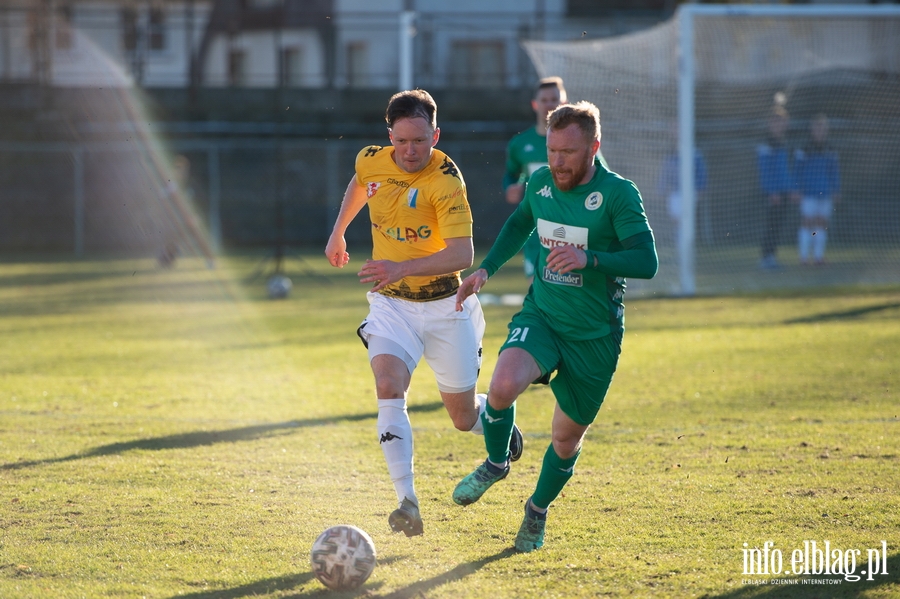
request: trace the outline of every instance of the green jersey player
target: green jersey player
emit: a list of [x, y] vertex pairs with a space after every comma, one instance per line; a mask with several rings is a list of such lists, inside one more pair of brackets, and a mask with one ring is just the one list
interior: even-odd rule
[[457, 293], [457, 306], [462, 309], [464, 299], [481, 290], [487, 279], [518, 251], [531, 233], [536, 230], [540, 245], [536, 274], [521, 311], [513, 316], [493, 374], [482, 420], [488, 459], [456, 486], [452, 499], [463, 506], [477, 501], [490, 486], [507, 476], [510, 466], [508, 447], [514, 424], [516, 398], [533, 382], [549, 383], [556, 400], [551, 439], [534, 492], [526, 503], [525, 516], [515, 541], [516, 550], [529, 552], [543, 545], [547, 510], [573, 474], [586, 431], [595, 418], [615, 372], [624, 331], [623, 304], [625, 277], [652, 278], [659, 267], [655, 243], [636, 185], [605, 168], [596, 155], [600, 142], [599, 110], [593, 104], [582, 102], [557, 108], [548, 118], [547, 146], [549, 168], [538, 169], [530, 179], [522, 202], [509, 218], [481, 266], [463, 281]]
[[[508, 143], [506, 153], [506, 163], [503, 184], [504, 196], [507, 203], [517, 205], [522, 201], [526, 184], [530, 177], [540, 168], [547, 165], [547, 150], [546, 146], [547, 116], [559, 106], [566, 103], [567, 97], [562, 78], [556, 77], [546, 77], [538, 82], [531, 105], [536, 117], [536, 125], [516, 135]], [[523, 247], [524, 261], [524, 274], [530, 279], [534, 276], [536, 260], [539, 252], [540, 244], [536, 234], [530, 237]], [[598, 155], [604, 167], [608, 168], [599, 150]]]

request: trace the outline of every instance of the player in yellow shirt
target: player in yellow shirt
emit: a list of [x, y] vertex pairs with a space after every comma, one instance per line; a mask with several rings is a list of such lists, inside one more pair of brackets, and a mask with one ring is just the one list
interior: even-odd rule
[[[463, 176], [451, 159], [435, 147], [440, 135], [436, 119], [437, 107], [431, 95], [421, 89], [396, 93], [390, 100], [385, 114], [391, 147], [369, 146], [357, 154], [355, 176], [350, 181], [325, 252], [331, 265], [342, 269], [350, 260], [344, 236], [347, 228], [363, 207], [368, 204], [372, 228], [373, 253], [359, 271], [360, 282], [373, 285], [367, 294], [371, 310], [357, 331], [367, 348], [376, 384], [379, 440], [400, 505], [388, 518], [392, 530], [411, 536], [422, 534], [423, 526], [414, 485], [412, 429], [407, 410], [407, 395], [412, 373], [423, 356], [433, 371], [446, 409], [457, 429], [483, 435], [481, 415], [487, 398], [474, 392], [481, 363], [481, 342], [485, 323], [478, 299], [472, 294], [457, 313], [455, 295], [460, 283], [460, 272], [473, 264], [472, 219]], [[509, 448], [510, 459], [518, 459], [522, 450], [522, 434], [515, 428]]]

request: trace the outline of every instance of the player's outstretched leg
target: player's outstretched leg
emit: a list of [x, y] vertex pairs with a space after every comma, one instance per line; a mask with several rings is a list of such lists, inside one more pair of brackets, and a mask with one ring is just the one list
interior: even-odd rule
[[502, 467], [497, 466], [486, 460], [474, 471], [459, 482], [453, 493], [453, 501], [460, 505], [468, 505], [478, 501], [483, 494], [495, 483], [503, 479], [508, 475], [510, 469], [509, 462]]
[[530, 497], [526, 502], [525, 509], [525, 515], [515, 540], [515, 550], [522, 552], [530, 552], [540, 548], [543, 545], [547, 513], [546, 512], [541, 513], [532, 506]]
[[402, 532], [408, 537], [416, 536], [423, 534], [423, 524], [418, 507], [413, 501], [405, 497], [399, 507], [390, 514], [389, 519], [389, 525], [394, 532]]

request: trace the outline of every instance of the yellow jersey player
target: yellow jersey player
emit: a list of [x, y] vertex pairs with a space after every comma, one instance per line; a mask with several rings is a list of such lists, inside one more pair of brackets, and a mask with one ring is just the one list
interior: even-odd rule
[[[367, 295], [370, 311], [357, 332], [367, 348], [376, 386], [379, 440], [397, 496], [398, 508], [389, 515], [389, 527], [408, 536], [423, 534], [423, 525], [414, 484], [412, 429], [407, 410], [407, 396], [412, 373], [423, 356], [433, 371], [444, 404], [456, 429], [483, 435], [482, 418], [486, 397], [475, 393], [480, 364], [484, 320], [480, 304], [473, 294], [456, 310], [456, 292], [460, 284], [460, 272], [473, 264], [472, 219], [463, 175], [449, 157], [435, 148], [440, 134], [436, 119], [437, 107], [431, 95], [421, 89], [397, 93], [390, 100], [385, 114], [391, 146], [370, 146], [358, 152], [355, 174], [349, 184], [325, 251], [331, 266], [342, 268], [350, 262], [344, 232], [364, 205], [369, 207], [374, 252], [359, 271], [360, 282], [372, 285]], [[522, 451], [522, 434], [515, 428], [509, 446], [510, 457], [517, 459]]]

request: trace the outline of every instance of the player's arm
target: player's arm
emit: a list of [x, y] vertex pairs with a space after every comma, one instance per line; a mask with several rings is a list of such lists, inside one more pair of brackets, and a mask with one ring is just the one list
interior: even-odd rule
[[495, 274], [505, 263], [519, 252], [535, 228], [534, 220], [528, 201], [523, 201], [510, 216], [505, 223], [485, 258], [479, 268], [485, 269], [489, 277]]
[[653, 278], [658, 271], [659, 263], [655, 242], [647, 221], [639, 191], [629, 182], [621, 185], [617, 195], [610, 199], [612, 223], [620, 241], [606, 251], [585, 250], [585, 268], [597, 270], [609, 276], [648, 279]]
[[387, 260], [367, 260], [359, 273], [361, 283], [373, 283], [372, 291], [377, 291], [408, 276], [432, 276], [453, 273], [469, 268], [472, 264], [474, 259], [474, 249], [472, 237], [458, 237], [445, 239], [446, 247], [441, 250], [430, 255], [398, 262]]
[[658, 270], [659, 263], [655, 243], [651, 232], [646, 231], [620, 241], [623, 249], [612, 252], [603, 252], [592, 250], [586, 250], [587, 267], [604, 273], [610, 276], [647, 279], [653, 278]]
[[487, 255], [478, 268], [463, 280], [457, 292], [456, 301], [456, 310], [461, 312], [463, 303], [468, 296], [479, 292], [489, 278], [504, 264], [519, 252], [534, 230], [534, 221], [528, 202], [524, 200], [507, 220]]
[[365, 186], [361, 185], [354, 174], [346, 189], [336, 221], [326, 246], [325, 253], [331, 265], [341, 268], [349, 262], [349, 255], [346, 251], [346, 242], [344, 235], [349, 225], [358, 214], [368, 200]]
[[507, 156], [506, 160], [505, 171], [502, 182], [502, 188], [504, 192], [504, 196], [507, 203], [515, 205], [522, 201], [524, 193], [524, 183], [522, 183], [522, 174], [524, 167], [515, 157], [513, 149], [513, 141], [507, 147]]

